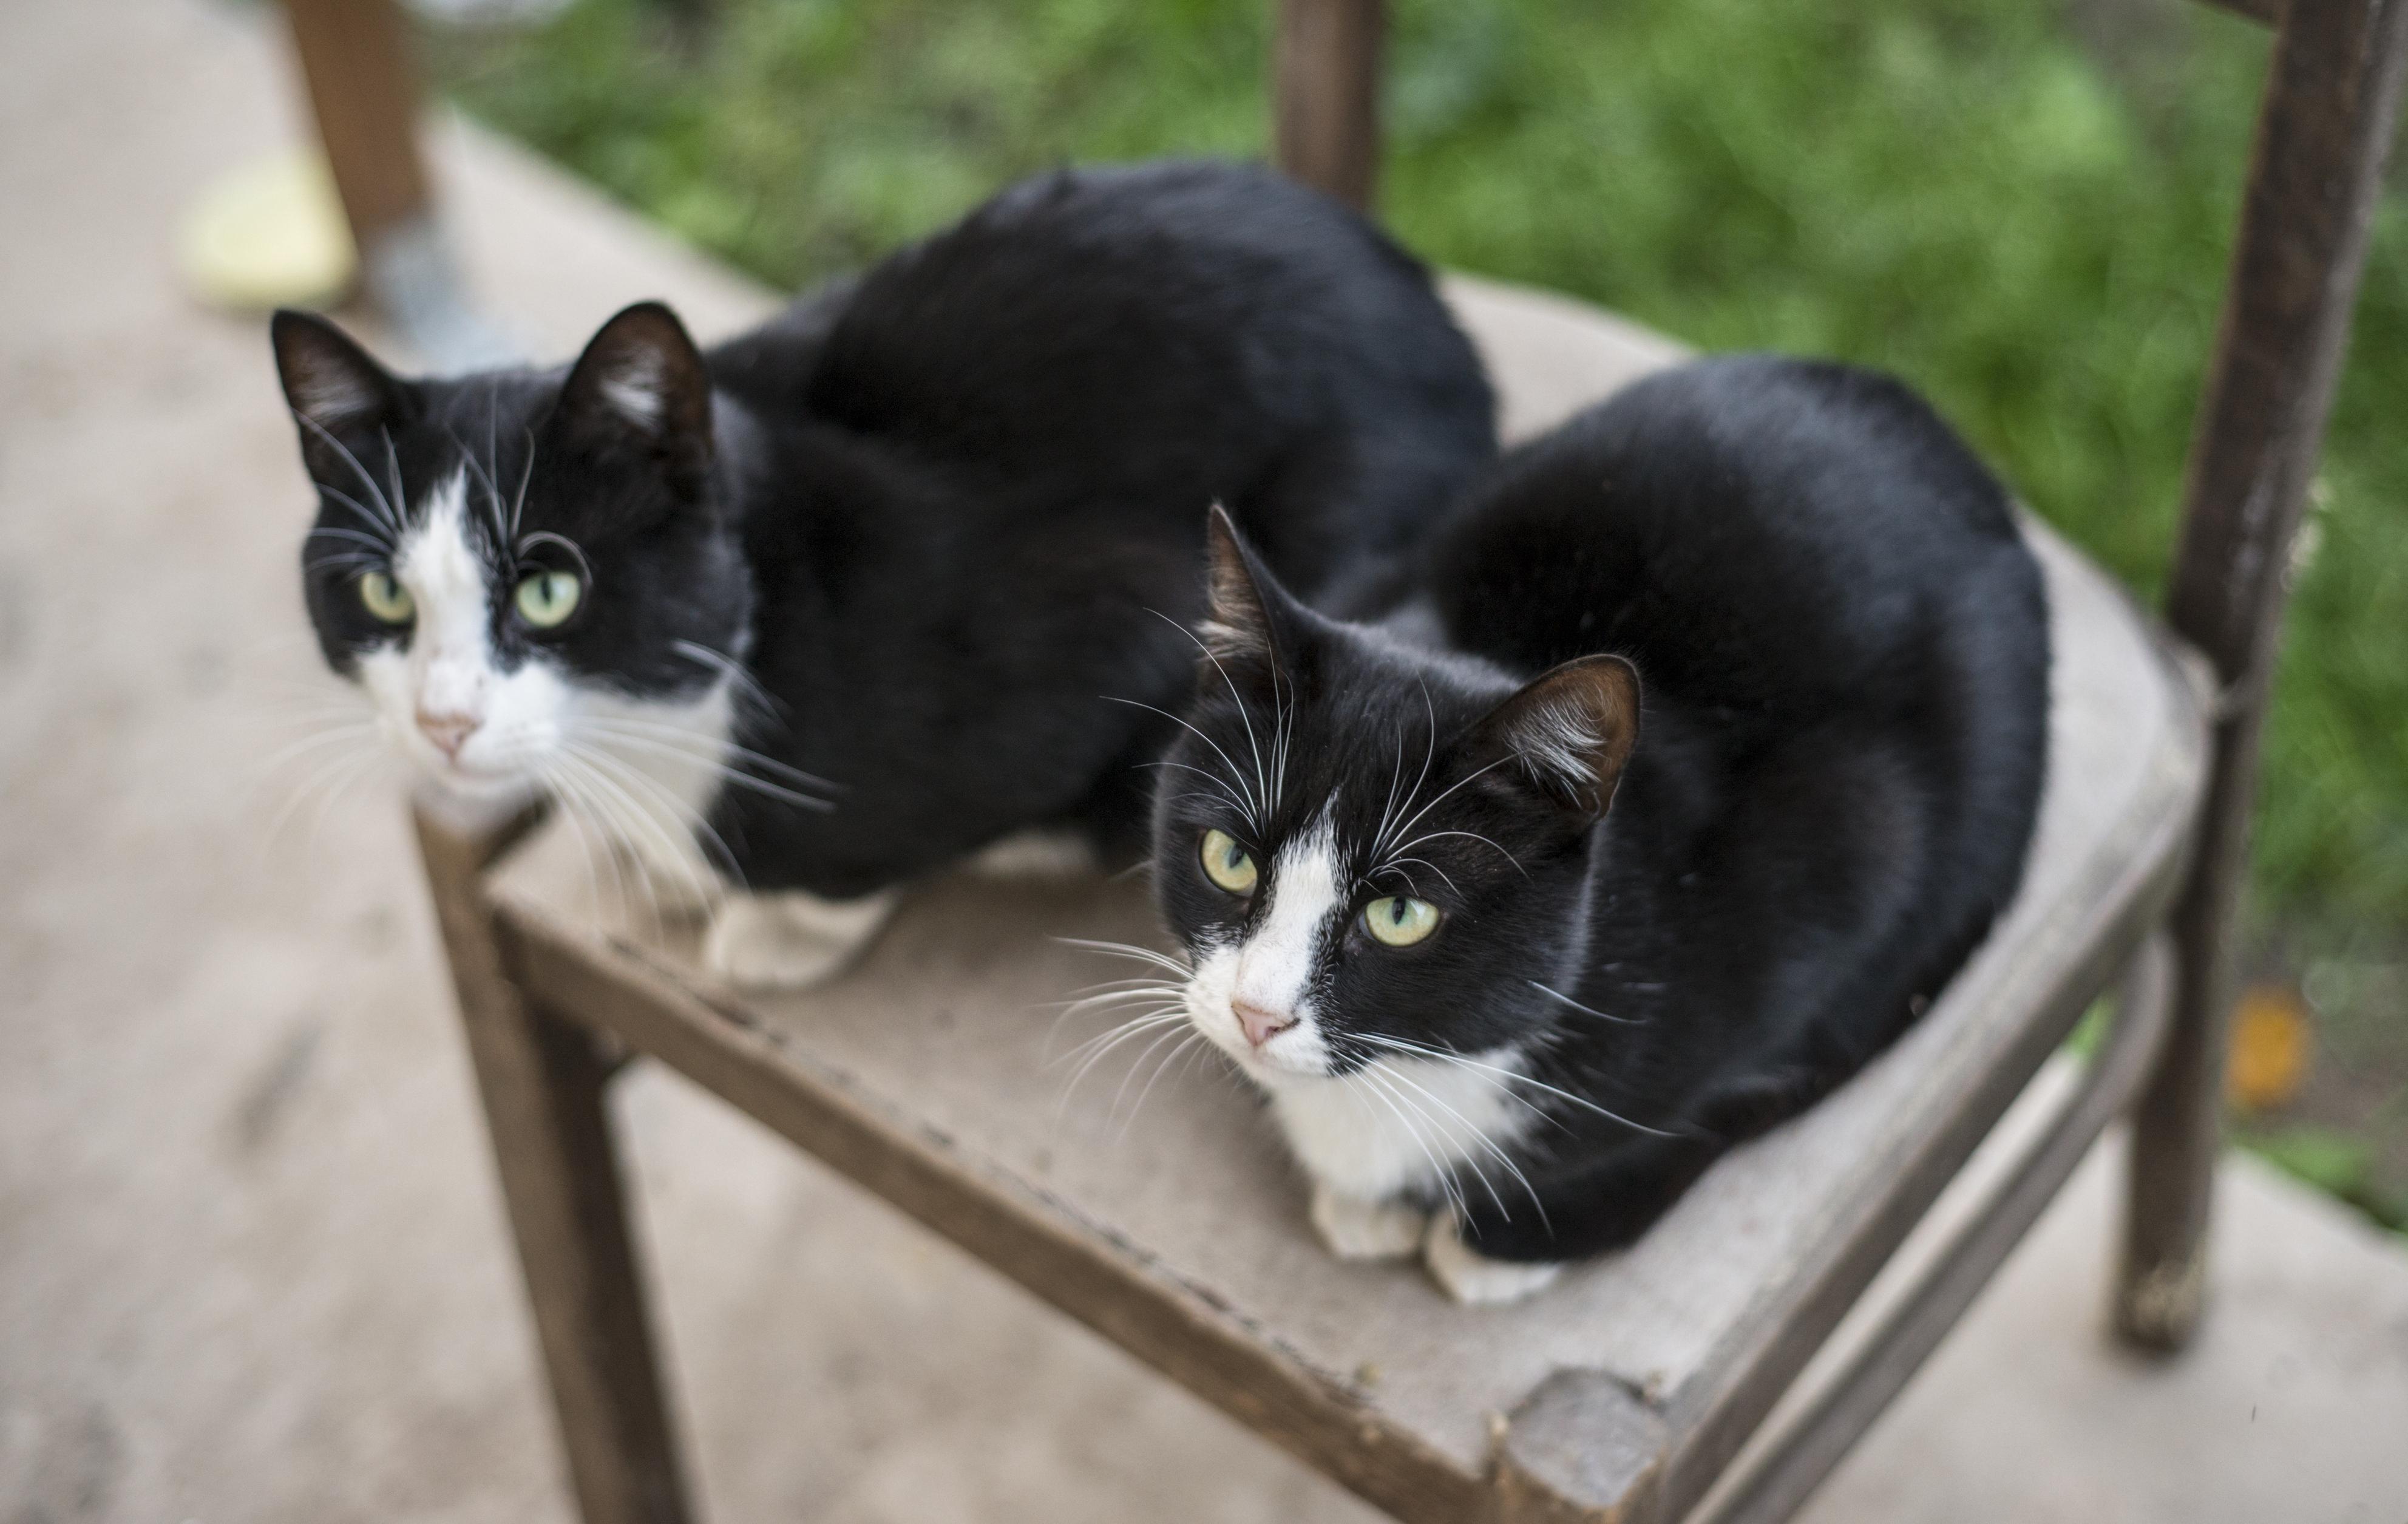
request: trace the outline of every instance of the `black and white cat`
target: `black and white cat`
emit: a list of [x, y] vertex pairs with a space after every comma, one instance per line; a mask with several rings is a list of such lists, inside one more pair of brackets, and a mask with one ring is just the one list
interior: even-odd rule
[[1656, 375], [1510, 454], [1432, 541], [1416, 597], [1381, 625], [1342, 624], [1301, 605], [1217, 518], [1205, 662], [1156, 806], [1156, 894], [1193, 966], [1181, 992], [1187, 1018], [1258, 1085], [1313, 1187], [1312, 1220], [1341, 1257], [1420, 1255], [1458, 1299], [1504, 1300], [1542, 1285], [1562, 1264], [1634, 1240], [1725, 1150], [1816, 1101], [1900, 1034], [1950, 978], [2016, 889], [2041, 796], [2048, 705], [2049, 639], [2042, 579], [1998, 483], [1927, 406], [1893, 380], [1832, 365], [1734, 356]]
[[571, 367], [402, 381], [322, 319], [280, 312], [273, 345], [321, 509], [302, 554], [307, 601], [326, 661], [367, 693], [387, 736], [440, 798], [496, 813], [546, 791], [651, 865], [657, 886], [698, 905], [719, 900], [716, 869], [753, 892], [720, 902], [705, 956], [739, 983], [801, 985], [835, 970], [877, 929], [901, 884], [1034, 826], [1143, 851], [1148, 775], [1188, 683], [1207, 504], [1226, 501], [1271, 565], [1307, 597], [1341, 603], [1393, 567], [1495, 452], [1492, 396], [1476, 357], [1418, 265], [1352, 211], [1265, 171], [1197, 162], [1051, 174], [1008, 190], [956, 225], [706, 354], [661, 305], [630, 307], [604, 326]]

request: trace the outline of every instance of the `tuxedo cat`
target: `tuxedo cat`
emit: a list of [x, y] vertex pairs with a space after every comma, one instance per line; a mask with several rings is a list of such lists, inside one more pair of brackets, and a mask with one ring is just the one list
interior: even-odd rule
[[1188, 1019], [1258, 1085], [1312, 1186], [1312, 1220], [1341, 1257], [1421, 1256], [1442, 1285], [1467, 1301], [1520, 1296], [1572, 1260], [1633, 1241], [1725, 1150], [1807, 1107], [1867, 1063], [1929, 1005], [2017, 888], [2041, 793], [2048, 705], [2049, 635], [2042, 580], [2000, 486], [1930, 410], [1894, 380], [1832, 365], [1734, 356], [1651, 377], [1508, 456], [1432, 540], [1413, 600], [1379, 625], [1345, 624], [1305, 607], [1225, 517], [1214, 521], [1206, 659], [1155, 809], [1156, 894], [1192, 967], [1180, 992]]
[[491, 814], [544, 792], [651, 865], [659, 889], [715, 901], [719, 871], [752, 891], [721, 903], [705, 955], [729, 979], [799, 985], [831, 973], [876, 929], [901, 884], [1034, 826], [1142, 853], [1148, 778], [1187, 683], [1208, 503], [1226, 502], [1264, 556], [1301, 596], [1342, 606], [1396, 563], [1496, 451], [1489, 385], [1422, 267], [1351, 210], [1260, 169], [1187, 163], [1055, 173], [1010, 188], [950, 229], [706, 353], [662, 305], [636, 305], [607, 323], [570, 367], [403, 381], [321, 319], [278, 313], [273, 346], [321, 509], [303, 550], [303, 588], [326, 661], [367, 693], [386, 734], [441, 799]]

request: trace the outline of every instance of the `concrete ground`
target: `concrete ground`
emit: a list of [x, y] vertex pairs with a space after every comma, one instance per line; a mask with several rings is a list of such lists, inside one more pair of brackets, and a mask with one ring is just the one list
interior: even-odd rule
[[[176, 216], [208, 179], [296, 137], [294, 90], [256, 14], [194, 0], [7, 0], [0, 19], [0, 1524], [555, 1520], [567, 1517], [517, 1283], [398, 804], [381, 783], [310, 792], [308, 756], [272, 762], [331, 694], [306, 640], [292, 568], [308, 508], [259, 323], [198, 311], [174, 283], [168, 256]], [[1368, 1509], [675, 1080], [644, 1072], [621, 1090], [676, 1377], [709, 1517], [721, 1520], [1366, 1520]], [[2115, 1353], [2099, 1330], [2114, 1196], [2107, 1158], [2094, 1159], [1971, 1318], [1810, 1510], [1816, 1521], [2408, 1520], [2408, 1252], [2241, 1159], [2227, 1166], [2214, 1322], [2187, 1359], [2154, 1365]], [[529, 338], [558, 353], [623, 300], [667, 294], [709, 334], [758, 309], [764, 296], [490, 139], [452, 133], [442, 164], [480, 288]]]

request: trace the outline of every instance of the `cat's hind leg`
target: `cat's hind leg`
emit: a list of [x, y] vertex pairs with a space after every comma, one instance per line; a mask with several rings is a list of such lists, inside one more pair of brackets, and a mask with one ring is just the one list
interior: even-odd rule
[[729, 895], [719, 906], [703, 942], [702, 957], [706, 971], [729, 984], [744, 988], [795, 990], [822, 984], [846, 970], [868, 946], [900, 900], [900, 890], [887, 889], [856, 899], [835, 901], [798, 891]]

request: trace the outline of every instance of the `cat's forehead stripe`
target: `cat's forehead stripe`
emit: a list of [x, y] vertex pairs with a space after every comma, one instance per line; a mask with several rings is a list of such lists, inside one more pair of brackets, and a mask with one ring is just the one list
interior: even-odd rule
[[1332, 812], [1326, 810], [1312, 826], [1279, 849], [1274, 857], [1263, 915], [1241, 949], [1236, 993], [1239, 999], [1270, 1011], [1301, 1014], [1333, 913], [1341, 906], [1341, 891]]
[[428, 493], [394, 559], [395, 571], [418, 605], [420, 639], [429, 642], [433, 651], [485, 660], [490, 596], [485, 565], [468, 539], [466, 472], [454, 471]]

